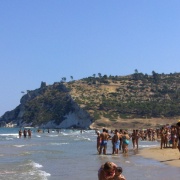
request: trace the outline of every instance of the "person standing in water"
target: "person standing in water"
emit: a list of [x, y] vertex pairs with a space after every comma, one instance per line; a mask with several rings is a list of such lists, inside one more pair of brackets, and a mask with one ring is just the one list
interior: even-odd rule
[[25, 129], [24, 128], [23, 135], [24, 133], [24, 138], [26, 138], [27, 134], [27, 130]]
[[123, 153], [127, 153], [126, 154], [128, 153], [128, 149], [129, 141], [130, 138], [127, 132], [125, 130], [124, 133], [122, 136], [123, 145], [122, 146]]
[[104, 128], [103, 127], [103, 131], [100, 135], [101, 141], [99, 154], [101, 154], [102, 153], [102, 149], [103, 150], [103, 154], [106, 155], [107, 145], [108, 140], [110, 136], [107, 132], [108, 131]]
[[135, 132], [135, 143], [138, 150], [139, 144], [139, 140], [140, 134], [138, 128]]
[[99, 154], [100, 150], [101, 141], [100, 132], [99, 131], [96, 132], [97, 136], [97, 151]]
[[28, 132], [28, 136], [30, 139], [32, 134], [30, 129], [28, 129], [27, 134]]
[[135, 149], [136, 141], [136, 130], [134, 128], [133, 131], [131, 135], [133, 147], [133, 149]]
[[113, 139], [113, 143], [112, 141], [113, 145], [113, 154], [118, 154], [119, 153], [120, 139], [120, 135], [117, 129], [116, 128], [114, 135], [112, 139]]
[[122, 140], [123, 130], [121, 128], [119, 131], [120, 139], [119, 151], [120, 150], [122, 149]]
[[18, 135], [19, 133], [19, 138], [23, 137], [22, 136], [22, 132], [23, 133], [21, 129], [20, 128]]

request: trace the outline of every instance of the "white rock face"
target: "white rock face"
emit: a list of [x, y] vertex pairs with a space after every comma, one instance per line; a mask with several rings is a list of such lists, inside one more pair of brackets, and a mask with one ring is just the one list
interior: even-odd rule
[[66, 128], [71, 126], [75, 126], [74, 125], [78, 127], [86, 128], [90, 126], [91, 122], [91, 119], [90, 118], [85, 116], [83, 118], [83, 116], [81, 117], [74, 113], [70, 114], [69, 113], [66, 117], [67, 119], [63, 121], [60, 125], [62, 128]]
[[69, 113], [69, 114], [65, 116], [65, 120], [60, 123], [59, 125], [55, 124], [55, 120], [52, 120], [47, 123], [48, 124], [42, 125], [44, 128], [68, 128], [73, 126], [81, 128], [89, 128], [92, 122], [90, 117], [89, 114], [81, 109], [77, 110], [79, 111], [74, 111], [73, 113]]

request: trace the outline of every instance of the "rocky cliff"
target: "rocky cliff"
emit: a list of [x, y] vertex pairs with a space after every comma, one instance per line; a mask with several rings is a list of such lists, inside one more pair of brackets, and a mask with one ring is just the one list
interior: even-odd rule
[[31, 126], [37, 126], [47, 128], [69, 128], [73, 127], [78, 128], [89, 128], [92, 122], [92, 118], [87, 111], [81, 109], [77, 103], [73, 100], [69, 94], [69, 92], [66, 87], [61, 83], [55, 83], [50, 86], [45, 86], [41, 84], [41, 88], [31, 91], [27, 91], [27, 93], [22, 97], [20, 101], [20, 105], [15, 108], [14, 110], [6, 112], [0, 119], [1, 122], [9, 123], [10, 122], [17, 123], [18, 127]]

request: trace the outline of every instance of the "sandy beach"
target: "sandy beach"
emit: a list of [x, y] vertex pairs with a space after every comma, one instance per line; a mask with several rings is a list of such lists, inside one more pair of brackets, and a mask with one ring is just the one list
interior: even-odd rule
[[159, 148], [161, 147], [155, 147], [151, 148], [147, 148], [140, 150], [140, 151], [139, 155], [143, 156], [145, 158], [150, 158], [166, 164], [169, 165], [176, 167], [180, 167], [180, 153], [178, 149], [167, 148], [161, 149]]
[[[175, 124], [179, 121], [178, 120], [180, 117], [175, 117], [177, 118], [153, 118], [145, 119], [141, 118], [127, 119], [123, 119], [119, 118], [115, 120], [117, 121], [111, 121], [107, 118], [105, 118], [97, 120], [91, 124], [90, 128], [93, 129], [97, 129], [102, 130], [102, 128], [105, 127], [108, 129], [143, 129], [151, 128], [155, 129], [164, 126], [162, 125], [171, 124]], [[103, 127], [102, 126], [103, 123]]]

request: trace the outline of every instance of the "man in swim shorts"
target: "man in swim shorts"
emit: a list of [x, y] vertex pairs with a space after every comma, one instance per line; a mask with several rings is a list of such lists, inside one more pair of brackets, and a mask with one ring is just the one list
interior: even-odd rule
[[100, 147], [99, 154], [101, 154], [102, 153], [102, 149], [103, 151], [104, 156], [106, 154], [107, 146], [107, 142], [110, 136], [107, 132], [108, 131], [104, 128], [103, 127], [103, 131], [100, 135], [101, 142]]
[[115, 133], [113, 137], [113, 143], [112, 141], [113, 145], [113, 154], [118, 154], [119, 153], [120, 139], [120, 135], [117, 129], [116, 128]]

